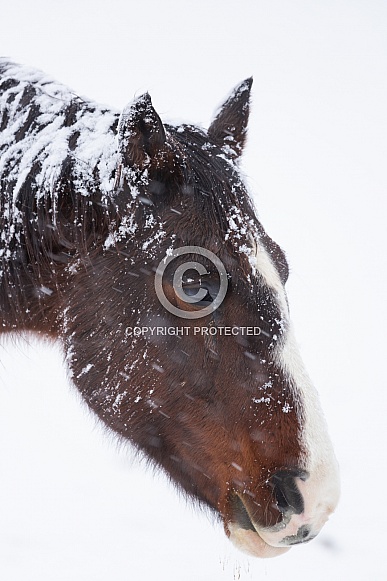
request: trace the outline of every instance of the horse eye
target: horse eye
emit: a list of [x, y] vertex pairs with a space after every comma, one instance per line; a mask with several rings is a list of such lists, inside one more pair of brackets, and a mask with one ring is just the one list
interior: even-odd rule
[[206, 291], [206, 294], [201, 300], [194, 303], [197, 306], [203, 306], [208, 305], [213, 302], [219, 292], [210, 284], [204, 283], [200, 280], [183, 282], [183, 287], [184, 293], [188, 296], [193, 297], [197, 295], [198, 291], [202, 289]]

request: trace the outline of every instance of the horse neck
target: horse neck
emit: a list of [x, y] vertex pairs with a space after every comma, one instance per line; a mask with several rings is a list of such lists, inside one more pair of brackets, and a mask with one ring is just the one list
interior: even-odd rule
[[33, 263], [28, 257], [24, 244], [22, 243], [16, 248], [3, 250], [3, 255], [1, 260], [0, 275], [0, 332], [31, 331], [53, 334], [54, 330], [54, 321], [56, 281], [55, 270], [49, 269], [47, 260], [37, 267], [38, 262]]
[[104, 209], [114, 182], [113, 174], [117, 161], [116, 128], [118, 120], [118, 113], [78, 98], [69, 90], [41, 73], [0, 60], [0, 166], [0, 331], [28, 330], [53, 332], [59, 303], [58, 288], [68, 261], [88, 243], [89, 229], [88, 220], [103, 220]]

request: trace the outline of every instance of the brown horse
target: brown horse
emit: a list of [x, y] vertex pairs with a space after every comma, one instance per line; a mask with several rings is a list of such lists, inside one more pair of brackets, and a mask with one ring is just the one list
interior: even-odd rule
[[249, 113], [251, 78], [240, 84], [222, 106], [207, 132], [191, 125], [163, 125], [147, 94], [137, 99], [120, 114], [81, 98], [40, 72], [0, 59], [0, 174], [1, 183], [0, 298], [2, 332], [31, 332], [62, 340], [73, 381], [92, 410], [118, 437], [130, 441], [197, 501], [210, 507], [223, 521], [226, 533], [239, 548], [259, 556], [274, 556], [315, 537], [337, 504], [339, 487], [337, 467], [316, 392], [303, 368], [292, 333], [284, 285], [289, 273], [284, 253], [263, 229], [237, 167], [243, 149]]

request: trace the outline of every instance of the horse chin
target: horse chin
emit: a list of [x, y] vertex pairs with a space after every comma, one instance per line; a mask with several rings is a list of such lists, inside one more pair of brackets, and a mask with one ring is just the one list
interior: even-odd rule
[[254, 557], [267, 558], [275, 557], [288, 551], [291, 547], [280, 547], [271, 545], [262, 537], [256, 524], [253, 523], [246, 506], [239, 494], [234, 494], [231, 500], [230, 507], [232, 511], [232, 519], [225, 524], [226, 533], [229, 537], [232, 543], [240, 550]]
[[257, 531], [242, 528], [238, 523], [231, 522], [227, 524], [230, 540], [238, 549], [254, 557], [267, 558], [272, 558], [280, 555], [290, 550], [290, 547], [274, 547], [265, 542]]

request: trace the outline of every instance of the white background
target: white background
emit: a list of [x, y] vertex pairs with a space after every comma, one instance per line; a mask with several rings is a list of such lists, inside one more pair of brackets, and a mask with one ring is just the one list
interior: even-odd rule
[[385, 267], [387, 84], [387, 3], [383, 0], [125, 0], [95, 1], [0, 0], [0, 55], [43, 69], [81, 94], [119, 108], [147, 89], [162, 119], [208, 124], [215, 109], [236, 83], [254, 74], [250, 136], [243, 164], [263, 225], [287, 252], [292, 271], [288, 287], [292, 314], [304, 360], [319, 390], [341, 468], [343, 499], [318, 539], [271, 561], [250, 560], [232, 548], [220, 527], [181, 498], [164, 477], [156, 476], [115, 444], [89, 414], [67, 380], [59, 350], [54, 346], [5, 343], [0, 349], [0, 578], [9, 581], [196, 580], [266, 580], [310, 578], [317, 580], [385, 580], [386, 508], [386, 397], [385, 364], [386, 276]]

